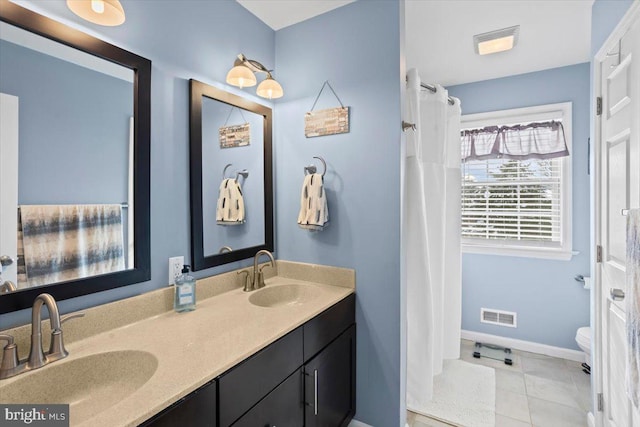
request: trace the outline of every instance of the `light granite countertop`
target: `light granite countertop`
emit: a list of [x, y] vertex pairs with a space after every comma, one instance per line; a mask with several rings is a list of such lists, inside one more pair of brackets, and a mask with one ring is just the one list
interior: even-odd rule
[[[71, 426], [136, 426], [299, 326], [355, 291], [355, 275], [352, 270], [342, 269], [342, 277], [335, 277], [338, 287], [327, 283], [332, 281], [331, 267], [316, 266], [278, 261], [279, 275], [266, 280], [266, 288], [289, 284], [297, 284], [314, 287], [313, 297], [301, 303], [271, 307], [260, 307], [249, 302], [250, 296], [259, 291], [245, 293], [239, 287], [199, 300], [195, 311], [184, 313], [166, 311], [66, 343], [69, 357], [44, 367], [0, 382], [0, 396], [15, 383], [33, 375], [43, 374], [51, 367], [101, 353], [124, 351], [142, 351], [150, 353], [157, 361], [157, 368], [149, 380], [121, 401], [106, 408], [95, 407], [95, 415], [90, 405], [80, 405], [74, 421], [74, 402], [55, 402], [54, 398], [51, 403], [71, 403]], [[114, 384], [108, 393], [122, 393]], [[65, 329], [72, 329], [73, 325], [65, 324]], [[204, 287], [198, 282], [198, 293]], [[304, 276], [314, 281], [300, 280]], [[118, 363], [128, 363], [126, 359]]]

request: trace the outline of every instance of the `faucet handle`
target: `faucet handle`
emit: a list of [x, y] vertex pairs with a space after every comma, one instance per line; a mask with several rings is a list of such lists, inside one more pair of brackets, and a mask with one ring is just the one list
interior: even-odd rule
[[80, 313], [76, 313], [64, 316], [60, 318], [60, 322], [61, 324], [69, 320], [71, 320], [76, 318], [80, 318], [85, 316], [85, 313], [83, 312], [78, 312]]
[[246, 272], [246, 275], [243, 280], [244, 280], [244, 285], [243, 290], [244, 292], [248, 292], [252, 290], [252, 283], [250, 279], [250, 272], [247, 270], [242, 270], [237, 272], [237, 275], [245, 274]]
[[[49, 352], [46, 354], [47, 362], [52, 362], [56, 360], [62, 359], [68, 356], [68, 352], [64, 345], [62, 328], [52, 330], [51, 335], [51, 340]], [[81, 312], [61, 317], [60, 324], [72, 319], [83, 317], [85, 316], [85, 312]]]
[[0, 341], [7, 341], [7, 346], [12, 345], [14, 345], [14, 337], [8, 334], [0, 334]]
[[10, 335], [6, 334], [0, 334], [0, 340], [8, 341], [6, 345], [3, 349], [3, 354], [2, 361], [0, 365], [0, 379], [7, 378], [14, 375], [14, 372], [18, 366], [19, 362], [17, 355], [17, 346], [14, 342], [14, 337]]

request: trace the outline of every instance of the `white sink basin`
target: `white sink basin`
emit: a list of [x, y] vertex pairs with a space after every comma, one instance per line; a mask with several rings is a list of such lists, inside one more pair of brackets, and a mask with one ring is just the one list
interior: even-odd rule
[[142, 351], [115, 351], [96, 354], [68, 361], [59, 361], [25, 374], [8, 384], [0, 383], [0, 394], [3, 403], [30, 403], [45, 404], [66, 403], [70, 404], [70, 416], [73, 424], [81, 423], [125, 399], [148, 381], [156, 371], [159, 361], [150, 353]]
[[249, 302], [257, 306], [266, 307], [276, 307], [298, 305], [303, 304], [316, 298], [319, 292], [318, 288], [311, 285], [291, 284], [286, 284], [282, 285], [268, 285], [264, 288], [254, 292], [249, 298]]

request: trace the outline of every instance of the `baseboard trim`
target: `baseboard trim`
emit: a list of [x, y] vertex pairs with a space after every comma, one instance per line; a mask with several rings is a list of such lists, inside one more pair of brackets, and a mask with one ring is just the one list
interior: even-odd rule
[[349, 422], [348, 427], [374, 427], [367, 424], [354, 419], [352, 419], [350, 423]]
[[564, 359], [580, 362], [584, 362], [585, 358], [585, 354], [581, 351], [553, 346], [527, 341], [510, 338], [467, 330], [461, 330], [461, 338], [473, 341], [485, 342], [518, 350], [541, 354]]

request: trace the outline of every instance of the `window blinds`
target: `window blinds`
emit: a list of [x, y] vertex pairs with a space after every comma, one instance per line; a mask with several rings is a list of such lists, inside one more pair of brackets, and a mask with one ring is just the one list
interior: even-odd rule
[[544, 159], [495, 159], [469, 160], [462, 163], [462, 237], [468, 239], [510, 240], [536, 246], [560, 246], [561, 240], [562, 158]]

